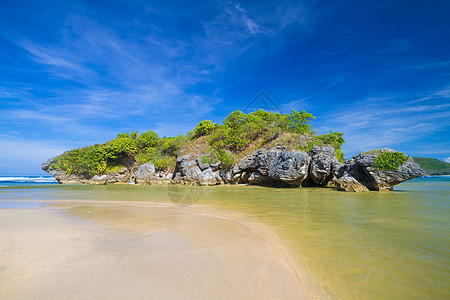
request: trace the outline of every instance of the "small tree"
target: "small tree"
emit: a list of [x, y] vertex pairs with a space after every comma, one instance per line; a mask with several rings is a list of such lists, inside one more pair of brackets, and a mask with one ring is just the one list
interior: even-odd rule
[[293, 110], [287, 117], [288, 121], [288, 127], [296, 132], [300, 134], [302, 134], [310, 132], [311, 127], [312, 126], [307, 123], [311, 120], [316, 118], [311, 114], [304, 111], [298, 112], [297, 110]]
[[247, 115], [243, 113], [239, 110], [236, 110], [226, 117], [223, 122], [224, 124], [225, 125], [233, 129], [235, 129], [241, 125], [246, 119], [246, 117]]
[[139, 147], [144, 148], [154, 147], [157, 145], [158, 141], [158, 136], [156, 132], [150, 130], [145, 132], [138, 136], [138, 141]]
[[218, 125], [217, 123], [211, 123], [213, 122], [209, 120], [206, 120], [202, 121], [195, 127], [194, 132], [194, 138], [196, 138], [210, 134]]

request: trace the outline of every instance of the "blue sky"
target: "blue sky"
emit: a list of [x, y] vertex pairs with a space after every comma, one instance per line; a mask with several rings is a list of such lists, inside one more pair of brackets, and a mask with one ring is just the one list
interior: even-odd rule
[[346, 158], [363, 151], [380, 147], [390, 147], [410, 155], [450, 159], [450, 1], [209, 1], [41, 1], [1, 0], [0, 16], [0, 175], [40, 174], [40, 163], [66, 150], [110, 140], [121, 132], [154, 130], [159, 134], [169, 136], [184, 134], [202, 120], [208, 119], [219, 122], [233, 110], [242, 109], [262, 90], [266, 91], [285, 113], [293, 109], [310, 111], [317, 118], [312, 124], [322, 134], [331, 130], [344, 132]]

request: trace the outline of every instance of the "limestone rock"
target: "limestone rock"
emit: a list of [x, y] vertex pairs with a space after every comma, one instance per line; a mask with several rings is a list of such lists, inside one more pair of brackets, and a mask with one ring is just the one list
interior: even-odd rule
[[256, 172], [251, 173], [248, 178], [247, 181], [252, 184], [266, 184], [268, 183], [272, 180], [269, 176], [261, 174], [259, 171], [254, 171]]
[[393, 186], [402, 182], [425, 175], [425, 171], [416, 163], [415, 163], [411, 157], [394, 171], [386, 170], [378, 170], [375, 166], [374, 160], [380, 153], [389, 152], [394, 152], [394, 150], [386, 148], [379, 149], [374, 153], [362, 153], [354, 157], [355, 162], [364, 173], [365, 177], [366, 185], [370, 190], [375, 190], [379, 191], [386, 190], [393, 190]]
[[337, 165], [339, 163], [335, 156], [335, 152], [333, 147], [329, 146], [315, 146], [310, 152], [311, 158], [310, 177], [315, 184], [322, 185], [326, 185], [328, 181], [330, 181], [332, 177], [332, 169], [333, 165]]
[[105, 185], [107, 183], [108, 179], [108, 175], [104, 174], [106, 175], [96, 175], [91, 178], [88, 182], [89, 184], [96, 185]]
[[220, 184], [222, 181], [221, 177], [216, 173], [213, 172], [212, 169], [208, 168], [208, 169], [202, 171], [198, 176], [199, 184], [202, 185], [213, 185]]
[[[269, 171], [272, 161], [276, 158], [282, 153], [282, 149], [280, 148], [275, 148], [268, 150], [267, 153], [266, 153], [259, 151], [254, 152], [257, 154], [255, 158], [255, 166], [257, 170], [260, 173], [265, 176], [269, 176]], [[265, 149], [260, 149], [263, 150]]]
[[155, 172], [155, 166], [151, 163], [147, 163], [142, 165], [133, 173], [132, 177], [132, 181], [139, 184], [144, 184], [151, 180]]
[[210, 167], [209, 163], [203, 163], [201, 158], [200, 156], [196, 158], [196, 162], [198, 166], [202, 171], [208, 169]]
[[185, 179], [187, 184], [194, 184], [199, 183], [200, 174], [202, 174], [202, 172], [200, 168], [196, 165], [189, 165], [186, 170], [185, 173]]
[[296, 150], [292, 150], [288, 151], [283, 151], [276, 157], [272, 160], [270, 165], [268, 174], [272, 179], [281, 181], [293, 186], [300, 186], [303, 180], [307, 178], [308, 174], [308, 170], [310, 162], [310, 158], [307, 153]]
[[352, 176], [347, 172], [342, 176], [339, 178], [335, 178], [334, 177], [333, 182], [336, 188], [337, 189], [341, 191], [356, 192], [364, 192], [369, 191], [369, 189], [358, 181]]

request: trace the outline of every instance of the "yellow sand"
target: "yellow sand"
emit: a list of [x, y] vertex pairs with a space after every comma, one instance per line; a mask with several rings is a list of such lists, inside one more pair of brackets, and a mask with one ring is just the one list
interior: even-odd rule
[[268, 240], [266, 236], [255, 232], [249, 227], [233, 220], [208, 215], [191, 208], [160, 206], [125, 205], [106, 203], [73, 203], [34, 209], [0, 209], [0, 299], [308, 299], [312, 298], [295, 269], [282, 253], [280, 245]]

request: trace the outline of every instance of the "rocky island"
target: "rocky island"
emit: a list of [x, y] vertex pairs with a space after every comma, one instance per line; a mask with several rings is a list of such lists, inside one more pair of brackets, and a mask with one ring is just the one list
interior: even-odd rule
[[54, 176], [59, 183], [105, 184], [111, 183], [162, 184], [207, 185], [230, 184], [250, 184], [283, 187], [333, 187], [339, 190], [356, 192], [392, 190], [394, 185], [426, 174], [412, 158], [391, 149], [383, 148], [361, 153], [346, 161], [341, 149], [344, 140], [339, 132], [318, 135], [308, 123], [313, 117], [310, 113], [294, 111], [288, 114], [279, 114], [259, 110], [248, 114], [237, 111], [230, 114], [221, 125], [206, 120], [201, 122], [185, 136], [159, 138], [155, 132], [149, 131], [140, 134], [136, 132], [119, 134], [117, 138], [107, 143], [69, 151], [42, 164], [42, 169]]

